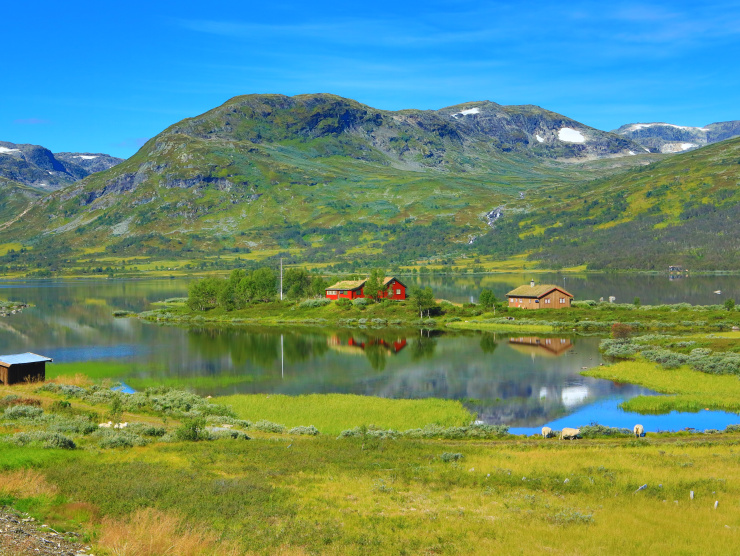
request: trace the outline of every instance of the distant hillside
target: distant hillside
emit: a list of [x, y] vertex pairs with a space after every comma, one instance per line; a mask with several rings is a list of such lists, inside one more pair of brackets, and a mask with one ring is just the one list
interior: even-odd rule
[[50, 191], [58, 189], [86, 177], [92, 173], [108, 169], [120, 163], [122, 159], [99, 153], [59, 153], [55, 154], [43, 147], [37, 145], [21, 144], [0, 141], [0, 177], [36, 188]]
[[630, 139], [649, 149], [653, 152], [670, 153], [680, 152], [732, 138], [740, 135], [740, 120], [715, 123], [702, 127], [681, 126], [667, 123], [639, 123], [623, 125], [613, 132]]
[[593, 182], [586, 188], [568, 188], [556, 199], [497, 223], [495, 229], [477, 242], [478, 250], [483, 253], [511, 254], [531, 252], [530, 258], [540, 261], [549, 268], [587, 264], [590, 269], [651, 269], [664, 270], [671, 264], [694, 270], [740, 269], [740, 178], [740, 137], [666, 158], [661, 161]]
[[[48, 251], [58, 253], [60, 244], [73, 251], [99, 246], [101, 251], [124, 255], [143, 252], [164, 257], [285, 247], [301, 248], [312, 260], [328, 260], [363, 244], [374, 255], [382, 251], [397, 259], [412, 253], [453, 250], [488, 230], [486, 214], [503, 204], [520, 211], [539, 188], [591, 179], [650, 162], [654, 156], [630, 156], [640, 147], [625, 138], [590, 128], [566, 117], [532, 106], [502, 106], [489, 102], [473, 102], [436, 111], [405, 110], [397, 112], [381, 111], [332, 94], [295, 96], [257, 95], [238, 97], [202, 115], [179, 122], [148, 141], [136, 155], [109, 170], [92, 175], [45, 198], [6, 232], [32, 245], [58, 245]], [[446, 228], [422, 239], [416, 232], [436, 220]]]

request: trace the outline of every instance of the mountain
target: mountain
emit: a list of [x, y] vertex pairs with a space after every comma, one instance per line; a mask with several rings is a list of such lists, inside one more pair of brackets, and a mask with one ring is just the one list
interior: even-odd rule
[[728, 139], [733, 137], [740, 136], [740, 120], [714, 123], [703, 127], [682, 126], [666, 123], [636, 123], [624, 125], [612, 132], [630, 139], [649, 149], [653, 152], [669, 153], [682, 152], [694, 148]]
[[44, 198], [4, 233], [5, 241], [21, 239], [40, 255], [97, 251], [119, 256], [146, 254], [161, 257], [193, 257], [260, 249], [293, 248], [311, 260], [335, 260], [360, 249], [366, 254], [400, 259], [426, 253], [454, 250], [486, 232], [489, 213], [502, 205], [515, 212], [540, 202], [540, 189], [585, 182], [654, 160], [655, 155], [631, 156], [640, 146], [620, 136], [596, 130], [568, 118], [534, 106], [503, 106], [490, 102], [473, 102], [438, 110], [383, 111], [331, 94], [289, 96], [255, 95], [237, 97], [204, 114], [178, 122], [147, 142], [136, 155], [108, 170], [90, 176]]
[[34, 202], [38, 200], [45, 195], [45, 192], [5, 178], [0, 177], [0, 230], [8, 227], [10, 223], [23, 215], [25, 210]]
[[589, 269], [625, 269], [666, 270], [671, 264], [694, 270], [740, 269], [740, 186], [740, 138], [734, 138], [665, 158], [652, 164], [593, 181], [585, 188], [580, 186], [564, 188], [561, 195], [530, 210], [496, 222], [495, 228], [477, 242], [478, 253], [504, 255], [528, 253], [530, 258], [548, 268], [588, 265]]
[[86, 177], [94, 172], [106, 170], [120, 163], [122, 159], [99, 153], [59, 153], [55, 154], [43, 147], [37, 145], [21, 144], [0, 141], [0, 177], [35, 188], [50, 191], [58, 189]]

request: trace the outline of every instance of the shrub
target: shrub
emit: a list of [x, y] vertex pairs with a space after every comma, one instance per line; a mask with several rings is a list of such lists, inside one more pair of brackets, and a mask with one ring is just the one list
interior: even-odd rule
[[19, 446], [23, 446], [34, 443], [41, 443], [44, 448], [55, 449], [76, 449], [75, 443], [67, 437], [58, 433], [41, 431], [35, 431], [33, 432], [23, 432], [15, 434], [12, 438], [12, 441]]
[[628, 338], [633, 334], [633, 329], [630, 325], [622, 323], [614, 323], [611, 327], [611, 334], [612, 338], [617, 339]]
[[464, 459], [464, 455], [460, 453], [456, 453], [444, 452], [439, 457], [440, 460], [444, 462], [449, 462], [458, 461]]
[[205, 429], [205, 419], [201, 418], [195, 418], [185, 419], [181, 425], [176, 429], [174, 434], [176, 439], [182, 441], [193, 441], [206, 440], [209, 438], [209, 434]]
[[210, 432], [210, 440], [226, 439], [245, 440], [251, 440], [251, 438], [243, 432], [234, 430], [225, 430], [221, 431]]
[[365, 298], [357, 298], [359, 299], [354, 299], [352, 302], [353, 305], [357, 307], [362, 308], [368, 305], [368, 300]]
[[40, 416], [44, 411], [39, 407], [31, 405], [14, 405], [6, 408], [3, 415], [5, 419], [34, 418]]
[[331, 300], [327, 298], [317, 298], [313, 299], [308, 299], [301, 302], [299, 306], [302, 308], [316, 308], [325, 306], [331, 303]]
[[611, 427], [600, 425], [595, 422], [590, 425], [580, 427], [580, 435], [584, 438], [594, 438], [602, 436], [609, 436], [613, 437], [618, 436], [632, 436], [633, 432], [628, 429], [624, 428]]
[[340, 308], [347, 309], [351, 307], [353, 302], [346, 298], [340, 298], [335, 301], [335, 305]]
[[263, 432], [278, 433], [280, 434], [285, 433], [286, 429], [285, 425], [275, 423], [265, 420], [261, 420], [252, 424], [252, 428], [259, 431]]
[[308, 435], [315, 436], [319, 434], [318, 429], [312, 425], [310, 426], [301, 426], [295, 427], [289, 430], [289, 434], [304, 435]]

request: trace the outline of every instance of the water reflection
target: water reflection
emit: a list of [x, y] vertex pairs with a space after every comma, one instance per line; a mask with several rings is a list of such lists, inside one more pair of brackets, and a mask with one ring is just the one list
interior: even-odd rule
[[569, 338], [539, 337], [529, 336], [524, 337], [513, 337], [509, 338], [509, 343], [511, 347], [522, 353], [529, 354], [532, 356], [560, 356], [573, 347], [573, 341]]
[[[216, 327], [182, 328], [146, 323], [133, 319], [115, 319], [110, 315], [114, 309], [146, 310], [152, 301], [185, 295], [186, 280], [147, 281], [51, 282], [0, 285], [1, 297], [32, 303], [36, 306], [0, 319], [0, 353], [37, 352], [61, 361], [110, 360], [124, 362], [121, 380], [135, 388], [163, 382], [188, 387], [202, 394], [279, 392], [289, 394], [341, 392], [397, 398], [435, 397], [461, 400], [485, 422], [532, 428], [591, 407], [606, 399], [625, 399], [646, 391], [640, 388], [580, 376], [580, 369], [600, 364], [599, 338], [497, 335], [489, 332], [448, 334], [430, 330], [368, 329], [314, 329], [302, 328]], [[636, 288], [645, 277], [568, 277], [568, 289], [622, 294], [615, 288]], [[525, 280], [521, 275], [478, 277], [463, 287], [453, 279], [446, 281], [440, 297], [477, 294], [479, 288], [495, 286], [500, 291]], [[680, 281], [704, 290], [738, 291], [739, 277], [706, 277], [703, 283], [692, 278]], [[664, 275], [659, 282], [662, 289], [668, 281]], [[691, 415], [682, 426], [692, 426]]]

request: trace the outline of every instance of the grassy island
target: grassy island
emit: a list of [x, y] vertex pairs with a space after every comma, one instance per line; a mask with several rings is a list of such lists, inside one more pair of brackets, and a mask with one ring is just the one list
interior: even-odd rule
[[[237, 309], [218, 306], [202, 309], [188, 302], [188, 298], [178, 298], [162, 301], [152, 310], [139, 314], [140, 318], [153, 322], [192, 325], [214, 324], [275, 326], [294, 325], [357, 327], [378, 328], [396, 326], [510, 332], [524, 331], [538, 333], [565, 332], [609, 336], [614, 325], [625, 325], [634, 333], [654, 332], [677, 334], [688, 334], [700, 331], [713, 332], [724, 332], [740, 329], [740, 311], [733, 305], [694, 306], [686, 303], [656, 306], [587, 301], [575, 302], [573, 307], [565, 309], [530, 310], [506, 307], [505, 303], [493, 301], [489, 304], [456, 304], [431, 297], [419, 312], [420, 303], [413, 299], [402, 301], [383, 300], [377, 303], [367, 299], [331, 301], [323, 298], [278, 301], [274, 300], [254, 302]], [[115, 316], [135, 316], [130, 313], [122, 312]]]

